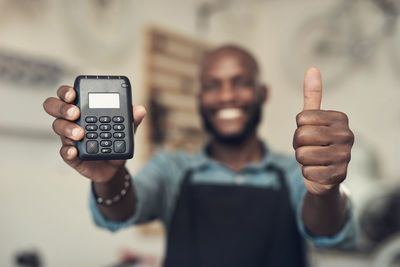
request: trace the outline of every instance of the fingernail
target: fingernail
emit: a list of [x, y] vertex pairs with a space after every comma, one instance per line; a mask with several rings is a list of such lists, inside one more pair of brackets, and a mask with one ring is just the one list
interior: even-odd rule
[[69, 148], [67, 152], [68, 158], [71, 158], [73, 155], [73, 149], [71, 148]]
[[64, 98], [67, 100], [71, 98], [72, 94], [71, 91], [67, 91], [65, 94]]
[[74, 117], [74, 116], [76, 113], [75, 107], [74, 109], [73, 107], [67, 110], [68, 117], [69, 116], [70, 117]]
[[79, 137], [79, 135], [81, 131], [79, 128], [74, 128], [72, 131], [72, 135], [75, 137]]

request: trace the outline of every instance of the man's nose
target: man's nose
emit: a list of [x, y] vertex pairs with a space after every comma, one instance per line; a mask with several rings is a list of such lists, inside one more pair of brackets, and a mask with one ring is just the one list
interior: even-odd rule
[[229, 102], [233, 100], [235, 96], [235, 92], [231, 84], [227, 83], [224, 83], [220, 91], [219, 96], [219, 100], [222, 102]]

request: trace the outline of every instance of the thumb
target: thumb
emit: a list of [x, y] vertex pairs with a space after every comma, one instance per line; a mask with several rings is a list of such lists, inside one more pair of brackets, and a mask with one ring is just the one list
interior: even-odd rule
[[315, 67], [311, 67], [307, 69], [304, 80], [304, 105], [303, 110], [319, 110], [321, 105], [322, 93], [322, 83], [321, 74], [319, 70]]
[[138, 127], [142, 121], [146, 114], [146, 109], [141, 105], [134, 105], [133, 107], [133, 111], [134, 129], [135, 133]]

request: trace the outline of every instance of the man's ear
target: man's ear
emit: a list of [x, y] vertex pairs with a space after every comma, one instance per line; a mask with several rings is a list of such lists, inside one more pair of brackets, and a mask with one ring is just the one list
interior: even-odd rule
[[265, 84], [261, 84], [259, 87], [259, 96], [262, 103], [263, 103], [267, 102], [269, 95], [269, 89]]

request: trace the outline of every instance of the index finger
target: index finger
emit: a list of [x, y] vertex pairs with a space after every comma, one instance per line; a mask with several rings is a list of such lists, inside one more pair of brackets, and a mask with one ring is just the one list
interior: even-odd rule
[[322, 80], [320, 71], [316, 68], [314, 67], [310, 67], [306, 72], [304, 82], [304, 105], [303, 110], [319, 110], [321, 105], [322, 95]]
[[61, 100], [54, 97], [48, 97], [43, 103], [43, 107], [46, 112], [50, 115], [56, 118], [62, 118], [68, 120], [73, 121], [78, 119], [80, 115], [80, 111], [78, 107], [72, 104], [65, 103], [65, 102]]
[[64, 86], [59, 87], [57, 91], [57, 95], [59, 98], [67, 103], [73, 103], [76, 97], [76, 93], [74, 89], [70, 86], [68, 86], [64, 85]]

